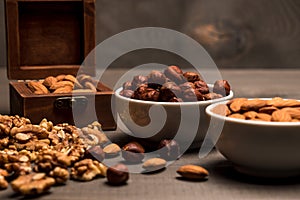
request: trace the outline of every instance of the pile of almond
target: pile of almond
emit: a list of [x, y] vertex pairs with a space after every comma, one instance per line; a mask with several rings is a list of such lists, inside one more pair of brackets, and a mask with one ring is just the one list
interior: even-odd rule
[[248, 120], [264, 121], [283, 122], [300, 122], [300, 101], [293, 99], [283, 99], [279, 97], [276, 97], [269, 100], [260, 99], [256, 99], [236, 98], [230, 101], [225, 105], [221, 105], [213, 110], [219, 114], [223, 114], [229, 117]]
[[27, 82], [27, 85], [34, 94], [48, 94], [52, 93], [57, 94], [65, 93], [78, 92], [97, 92], [97, 83], [91, 76], [83, 74], [77, 76], [77, 78], [72, 75], [66, 75], [62, 74], [55, 77], [53, 76], [49, 76], [44, 79], [45, 80], [37, 81], [31, 81]]

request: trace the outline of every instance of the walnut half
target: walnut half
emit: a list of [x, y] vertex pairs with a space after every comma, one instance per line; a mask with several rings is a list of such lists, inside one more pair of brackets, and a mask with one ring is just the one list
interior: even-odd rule
[[18, 178], [11, 182], [12, 189], [16, 192], [20, 193], [23, 195], [33, 195], [45, 193], [47, 191], [51, 188], [51, 186], [55, 184], [55, 179], [50, 177], [47, 177], [45, 173], [31, 173], [33, 174], [23, 175], [18, 177]]

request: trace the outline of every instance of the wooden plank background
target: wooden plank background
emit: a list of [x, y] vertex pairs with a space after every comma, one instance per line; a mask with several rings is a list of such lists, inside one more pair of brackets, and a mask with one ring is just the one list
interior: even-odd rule
[[[134, 28], [146, 26], [154, 26], [170, 28], [186, 33], [201, 43], [208, 51], [216, 62], [219, 67], [269, 68], [272, 67], [280, 68], [284, 67], [295, 68], [300, 68], [300, 0], [228, 0], [224, 1], [216, 0], [189, 0], [185, 1], [179, 0], [124, 0], [120, 1], [102, 0], [96, 0], [97, 23], [96, 35], [98, 43], [109, 37], [122, 31]], [[0, 1], [0, 66], [6, 66], [5, 34], [4, 17], [4, 1]], [[141, 60], [138, 62], [143, 62], [149, 56], [149, 52], [140, 55], [130, 57], [121, 62], [115, 64], [118, 66], [125, 66], [134, 63], [133, 60]], [[150, 53], [152, 57], [160, 56], [160, 53]], [[174, 58], [171, 56], [167, 56], [167, 60]]]

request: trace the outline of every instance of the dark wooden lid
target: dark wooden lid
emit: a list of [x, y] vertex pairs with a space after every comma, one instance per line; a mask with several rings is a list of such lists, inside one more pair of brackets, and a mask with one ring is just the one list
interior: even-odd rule
[[[44, 78], [51, 75], [66, 74], [71, 74], [76, 75], [82, 63], [87, 55], [92, 51], [95, 46], [95, 0], [6, 0], [6, 20], [7, 30], [8, 76], [9, 79], [37, 79]], [[93, 76], [95, 69], [94, 62], [84, 67], [84, 72]]]

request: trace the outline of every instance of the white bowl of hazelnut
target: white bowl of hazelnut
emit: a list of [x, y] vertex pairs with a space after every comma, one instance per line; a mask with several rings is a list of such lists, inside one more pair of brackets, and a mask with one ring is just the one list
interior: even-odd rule
[[170, 66], [162, 72], [158, 71], [153, 71], [147, 75], [138, 75], [134, 76], [132, 81], [126, 82], [119, 88], [115, 91], [114, 100], [114, 107], [118, 116], [120, 123], [126, 127], [134, 137], [143, 138], [156, 142], [166, 139], [175, 139], [180, 142], [185, 143], [193, 142], [193, 147], [199, 147], [205, 136], [209, 125], [209, 119], [205, 113], [205, 108], [212, 103], [232, 99], [233, 93], [230, 89], [229, 83], [225, 80], [219, 80], [212, 84], [207, 84], [202, 80], [200, 75], [194, 72], [183, 72], [178, 66]]
[[206, 112], [211, 118], [217, 122], [224, 122], [224, 127], [216, 145], [217, 149], [229, 160], [232, 162], [237, 171], [250, 175], [264, 177], [284, 177], [300, 175], [300, 158], [298, 154], [300, 151], [300, 100], [284, 99], [277, 97], [275, 98], [258, 98], [254, 99], [238, 98], [228, 101], [214, 104], [207, 107]]

